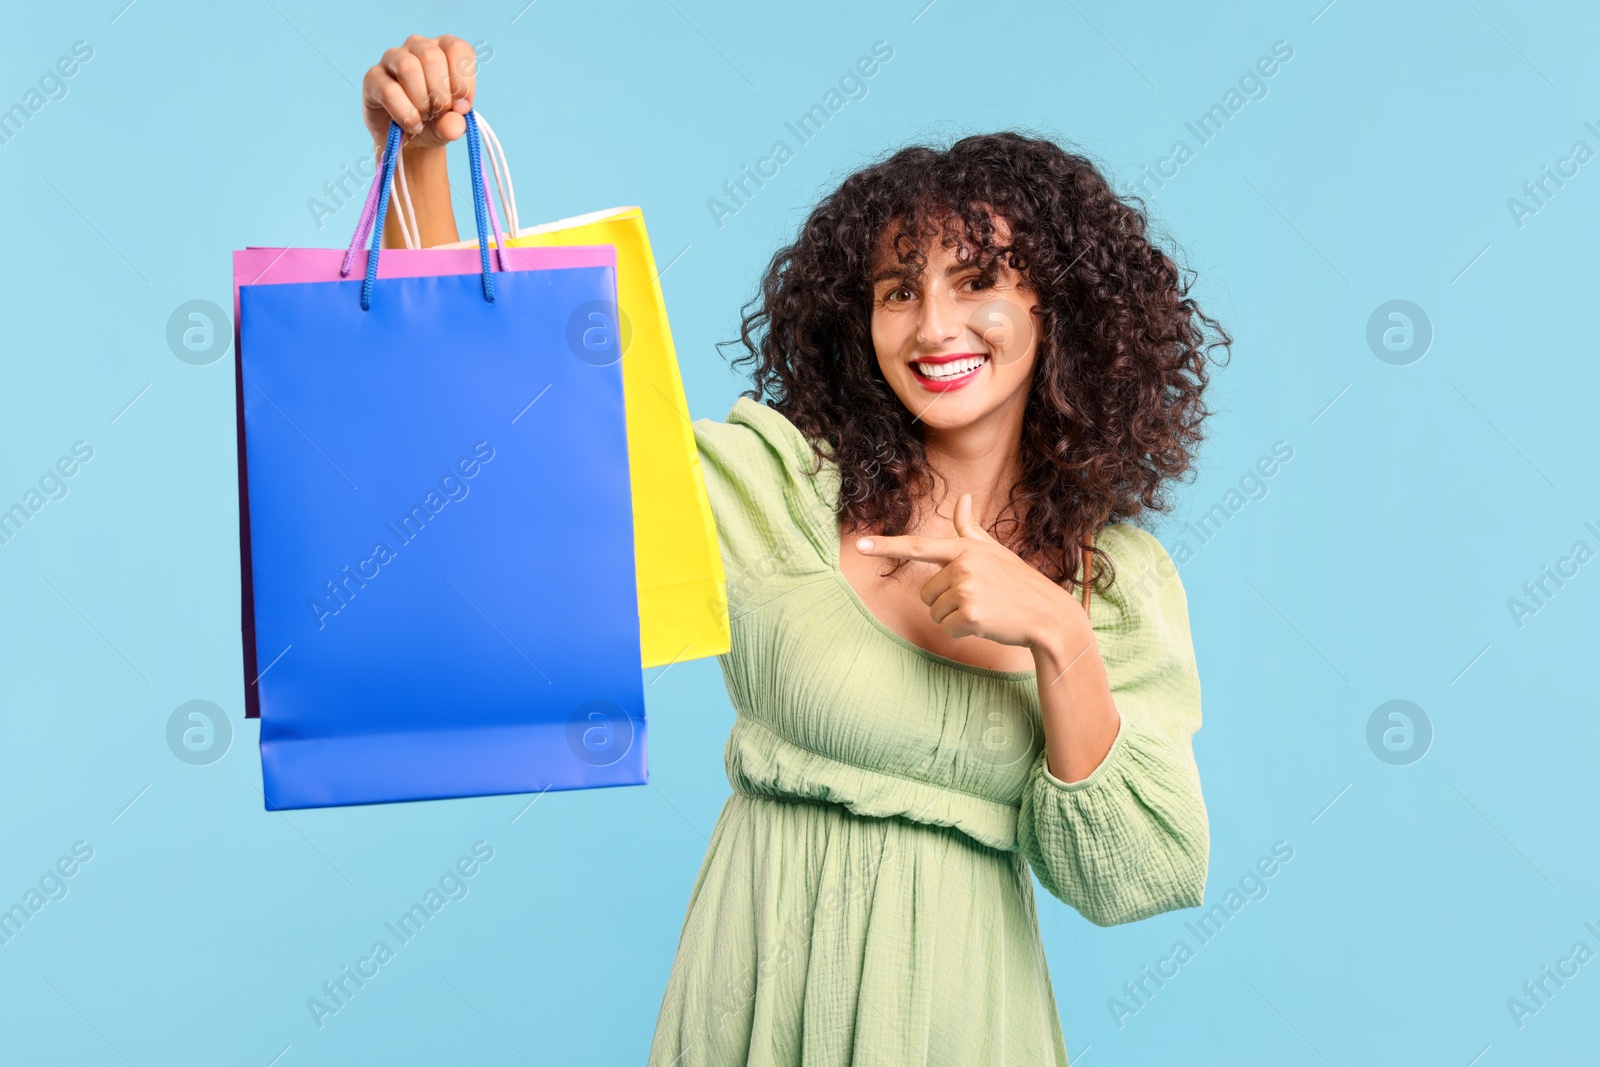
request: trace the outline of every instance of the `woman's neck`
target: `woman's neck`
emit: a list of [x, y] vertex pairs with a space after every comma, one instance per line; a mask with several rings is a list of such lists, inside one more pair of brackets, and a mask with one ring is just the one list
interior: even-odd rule
[[997, 419], [992, 423], [973, 423], [953, 431], [926, 427], [923, 446], [936, 482], [931, 496], [918, 501], [918, 526], [921, 532], [936, 536], [954, 536], [953, 515], [955, 503], [963, 493], [972, 493], [972, 516], [977, 523], [987, 529], [1007, 503], [1012, 488], [1021, 477], [1020, 421]]

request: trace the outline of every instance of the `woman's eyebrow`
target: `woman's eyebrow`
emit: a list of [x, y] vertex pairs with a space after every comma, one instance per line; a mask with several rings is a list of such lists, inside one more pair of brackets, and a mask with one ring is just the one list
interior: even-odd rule
[[[892, 279], [909, 282], [921, 277], [923, 272], [919, 271], [909, 273], [902, 269], [885, 267], [870, 275], [869, 280], [875, 287], [879, 282]], [[950, 276], [969, 271], [983, 271], [989, 268], [975, 260], [955, 261], [946, 267], [945, 275]]]

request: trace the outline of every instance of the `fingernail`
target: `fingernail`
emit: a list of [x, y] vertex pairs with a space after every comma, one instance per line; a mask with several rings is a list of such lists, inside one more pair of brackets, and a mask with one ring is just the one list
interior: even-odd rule
[[422, 132], [424, 127], [422, 122], [419, 121], [412, 124], [407, 130], [414, 136], [418, 135]]
[[871, 538], [859, 538], [856, 544], [858, 551], [865, 552], [870, 551], [873, 547], [873, 542]]

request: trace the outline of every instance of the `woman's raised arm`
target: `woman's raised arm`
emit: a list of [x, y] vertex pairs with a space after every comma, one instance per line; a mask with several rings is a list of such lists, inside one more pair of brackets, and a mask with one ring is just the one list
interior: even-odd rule
[[[471, 43], [448, 34], [434, 38], [412, 35], [399, 47], [389, 49], [364, 77], [362, 88], [363, 119], [375, 142], [375, 154], [380, 160], [392, 119], [403, 130], [402, 157], [422, 248], [458, 241], [446, 169], [446, 145], [463, 136], [467, 125], [463, 116], [473, 105], [477, 59]], [[385, 227], [383, 247], [404, 247], [396, 211], [391, 210]]]

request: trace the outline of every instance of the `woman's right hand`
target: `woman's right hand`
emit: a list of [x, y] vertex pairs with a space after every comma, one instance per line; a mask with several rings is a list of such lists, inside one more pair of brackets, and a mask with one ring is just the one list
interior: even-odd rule
[[465, 131], [464, 113], [472, 108], [477, 61], [473, 45], [449, 34], [434, 38], [412, 35], [399, 47], [389, 49], [366, 74], [362, 85], [363, 119], [377, 146], [386, 142], [391, 120], [398, 123], [407, 136], [406, 147], [435, 149], [461, 137]]
[[[363, 119], [374, 141], [376, 157], [381, 161], [392, 119], [403, 130], [402, 149], [410, 200], [415, 212], [419, 243], [423, 248], [456, 242], [458, 237], [450, 195], [444, 147], [465, 135], [465, 113], [473, 108], [477, 59], [471, 43], [448, 34], [433, 39], [413, 34], [402, 46], [389, 49], [364, 77], [362, 89]], [[391, 211], [384, 228], [383, 247], [394, 248], [405, 246], [396, 211]]]

